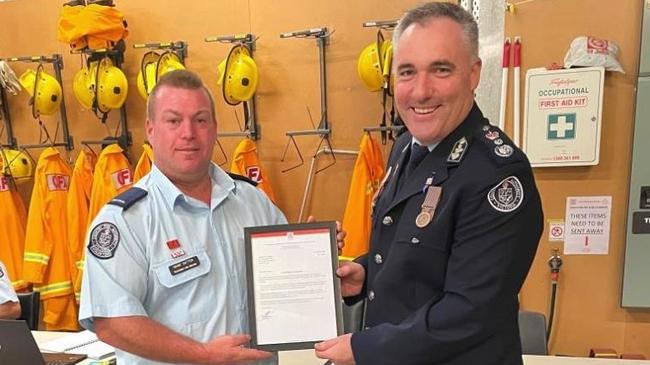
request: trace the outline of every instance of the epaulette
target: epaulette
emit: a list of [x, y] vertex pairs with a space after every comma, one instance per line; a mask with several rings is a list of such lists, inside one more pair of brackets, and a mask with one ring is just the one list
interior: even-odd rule
[[228, 174], [232, 179], [237, 180], [243, 181], [248, 183], [254, 186], [256, 186], [259, 184], [247, 177], [240, 175], [228, 172]]
[[449, 154], [447, 158], [447, 165], [459, 165], [462, 161], [465, 154], [469, 147], [470, 143], [465, 136], [461, 136], [453, 145]]
[[120, 194], [111, 200], [108, 204], [118, 206], [123, 208], [123, 211], [125, 211], [138, 201], [145, 197], [148, 193], [145, 189], [134, 187]]
[[487, 124], [481, 126], [476, 133], [476, 139], [480, 141], [487, 149], [490, 156], [491, 155], [497, 164], [508, 164], [521, 158], [521, 153], [510, 138], [502, 131], [497, 127]]

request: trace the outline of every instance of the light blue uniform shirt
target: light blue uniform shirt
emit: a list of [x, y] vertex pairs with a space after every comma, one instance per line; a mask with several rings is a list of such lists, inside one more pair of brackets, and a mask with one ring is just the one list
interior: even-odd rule
[[[109, 204], [102, 208], [92, 223], [88, 239], [89, 246], [98, 245], [116, 248], [101, 251], [99, 256], [114, 256], [100, 259], [87, 249], [80, 305], [79, 319], [83, 327], [94, 331], [93, 317], [147, 316], [175, 331], [201, 342], [206, 342], [220, 335], [249, 333], [244, 235], [244, 227], [287, 223], [285, 216], [259, 189], [244, 181], [234, 180], [213, 163], [210, 168], [212, 187], [210, 206], [184, 194], [154, 165], [151, 172], [134, 185], [149, 192], [146, 196], [125, 210], [119, 206]], [[119, 364], [161, 364], [116, 349]], [[176, 265], [189, 259], [193, 262], [183, 271]]]
[[6, 268], [0, 260], [0, 304], [8, 302], [18, 302], [18, 298], [14, 290], [9, 277], [8, 276]]

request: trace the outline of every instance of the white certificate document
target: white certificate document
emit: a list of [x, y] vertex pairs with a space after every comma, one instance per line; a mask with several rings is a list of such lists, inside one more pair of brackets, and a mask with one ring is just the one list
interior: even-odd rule
[[342, 333], [341, 300], [339, 279], [334, 275], [338, 264], [338, 253], [335, 222], [309, 223], [245, 228], [249, 306], [249, 314], [253, 347], [274, 351], [312, 348], [314, 343], [336, 337]]

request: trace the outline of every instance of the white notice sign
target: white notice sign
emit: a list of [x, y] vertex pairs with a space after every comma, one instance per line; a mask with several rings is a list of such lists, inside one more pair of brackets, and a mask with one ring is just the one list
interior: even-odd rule
[[566, 208], [564, 240], [564, 254], [607, 254], [608, 250], [610, 231], [611, 209], [611, 204], [612, 200], [611, 196], [594, 196], [590, 197], [567, 197]]
[[596, 165], [599, 161], [599, 148], [601, 133], [601, 117], [605, 69], [601, 67], [583, 68], [560, 70], [530, 69], [526, 75], [526, 94], [523, 145], [523, 149], [534, 167]]

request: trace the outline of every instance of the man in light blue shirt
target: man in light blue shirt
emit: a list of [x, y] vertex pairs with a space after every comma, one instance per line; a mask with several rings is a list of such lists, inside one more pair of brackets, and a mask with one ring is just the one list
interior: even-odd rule
[[0, 319], [15, 319], [19, 317], [21, 313], [21, 309], [19, 301], [8, 276], [6, 268], [0, 260]]
[[117, 348], [118, 364], [152, 364], [175, 363], [218, 364], [242, 361], [257, 361], [276, 362], [271, 353], [247, 348], [249, 325], [247, 317], [244, 227], [287, 223], [283, 213], [247, 178], [228, 175], [210, 160], [216, 139], [216, 118], [213, 98], [198, 76], [191, 72], [183, 70], [167, 73], [159, 80], [148, 99], [146, 129], [147, 137], [153, 148], [154, 164], [151, 171], [130, 190], [117, 197], [101, 210], [90, 226], [81, 298], [80, 321], [84, 327], [96, 332], [99, 338]]

